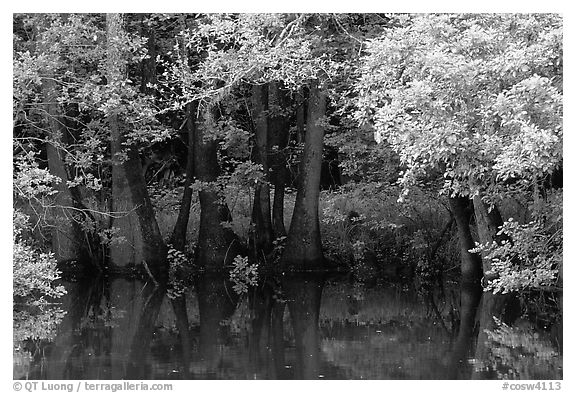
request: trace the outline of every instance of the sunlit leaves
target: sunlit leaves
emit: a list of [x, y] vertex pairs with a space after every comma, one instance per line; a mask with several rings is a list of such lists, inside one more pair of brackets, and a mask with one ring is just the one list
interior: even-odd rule
[[[226, 98], [234, 90], [243, 83], [262, 84], [273, 81], [281, 81], [288, 87], [295, 88], [318, 76], [328, 68], [326, 59], [316, 53], [309, 34], [305, 32], [303, 24], [309, 16], [303, 15], [277, 14], [209, 14], [197, 18], [190, 27], [181, 31], [174, 48], [175, 62], [169, 67], [170, 71], [163, 74], [167, 84], [177, 84], [183, 93], [182, 99], [186, 102], [194, 100], [218, 102]], [[184, 49], [191, 51], [202, 59], [194, 67], [190, 67], [188, 55]]]
[[238, 294], [244, 294], [248, 292], [248, 286], [256, 286], [258, 282], [258, 266], [255, 264], [249, 264], [248, 257], [244, 257], [237, 255], [232, 262], [232, 267], [229, 273], [230, 280], [233, 284], [233, 290]]
[[15, 168], [13, 178], [13, 186], [16, 197], [27, 199], [34, 199], [52, 195], [56, 192], [52, 185], [61, 181], [59, 177], [53, 175], [46, 169], [39, 167], [38, 162], [35, 160], [36, 154], [32, 151], [18, 156], [15, 161]]
[[39, 305], [46, 304], [48, 300], [44, 297], [59, 298], [66, 292], [61, 285], [54, 285], [54, 281], [60, 278], [60, 273], [56, 267], [56, 261], [51, 253], [44, 253], [31, 246], [22, 236], [23, 231], [28, 225], [28, 217], [19, 211], [13, 210], [13, 231], [13, 295], [26, 304]]
[[[445, 190], [462, 194], [477, 192], [477, 182], [489, 183], [511, 177], [532, 179], [557, 168], [561, 161], [562, 112], [561, 77], [562, 54], [561, 47], [561, 20], [553, 15], [419, 15], [411, 17], [404, 27], [391, 29], [379, 39], [368, 42], [368, 53], [361, 66], [361, 77], [356, 88], [359, 95], [356, 119], [374, 126], [379, 138], [388, 140], [398, 153], [407, 169], [401, 179], [405, 187], [413, 185], [417, 177], [424, 176], [437, 167], [445, 171]], [[498, 184], [494, 184], [494, 192], [498, 193]]]

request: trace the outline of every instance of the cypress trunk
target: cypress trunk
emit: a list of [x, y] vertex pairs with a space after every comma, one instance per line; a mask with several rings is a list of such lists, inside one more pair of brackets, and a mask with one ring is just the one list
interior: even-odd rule
[[[111, 114], [108, 118], [111, 136], [112, 178], [112, 197], [111, 210], [114, 215], [111, 221], [111, 227], [115, 231], [114, 236], [121, 238], [123, 240], [110, 244], [110, 262], [115, 266], [122, 267], [140, 264], [144, 258], [143, 251], [143, 241], [132, 199], [124, 164], [122, 139], [119, 121], [116, 114]], [[121, 79], [125, 71], [120, 59], [120, 55], [112, 42], [113, 38], [120, 32], [122, 20], [118, 14], [107, 14], [106, 20], [109, 49], [108, 47], [107, 77], [110, 82]]]
[[173, 247], [177, 250], [183, 251], [186, 243], [186, 235], [190, 212], [193, 191], [191, 187], [194, 179], [194, 141], [196, 129], [196, 121], [195, 117], [196, 109], [196, 105], [192, 104], [187, 104], [186, 109], [186, 128], [188, 135], [187, 162], [186, 167], [186, 177], [182, 199], [177, 220], [172, 233], [170, 241]]
[[83, 203], [83, 198], [78, 186], [68, 187], [67, 182], [73, 178], [71, 174], [74, 168], [69, 168], [65, 161], [65, 150], [61, 146], [67, 147], [74, 142], [72, 133], [74, 125], [72, 119], [68, 122], [66, 118], [73, 118], [76, 114], [71, 111], [64, 111], [56, 101], [56, 85], [54, 80], [47, 78], [42, 85], [43, 92], [46, 102], [46, 109], [48, 128], [50, 135], [50, 140], [46, 145], [49, 172], [63, 180], [53, 186], [56, 190], [54, 216], [55, 221], [52, 233], [52, 248], [58, 261], [80, 260], [90, 263], [86, 267], [100, 269], [101, 248], [96, 234], [85, 229], [82, 224], [86, 222], [92, 223], [96, 221]]
[[[108, 118], [111, 135], [111, 148], [113, 157], [116, 161], [116, 177], [113, 171], [113, 180], [119, 181], [122, 185], [113, 192], [113, 197], [121, 198], [122, 202], [130, 206], [135, 213], [137, 224], [130, 228], [123, 228], [129, 230], [119, 235], [129, 234], [138, 229], [140, 234], [139, 244], [135, 243], [135, 252], [141, 252], [141, 258], [135, 261], [143, 264], [147, 271], [157, 281], [163, 281], [167, 276], [167, 269], [166, 248], [161, 235], [147, 190], [145, 181], [143, 176], [141, 163], [138, 151], [135, 146], [128, 146], [124, 152], [122, 148], [125, 141], [123, 129], [126, 125], [121, 120], [116, 113], [111, 113]], [[121, 31], [122, 16], [116, 14], [107, 14], [108, 55], [107, 64], [107, 78], [110, 83], [121, 80], [125, 71], [119, 51], [114, 43], [114, 39]], [[128, 199], [123, 195], [118, 195], [121, 187], [123, 190], [126, 186]], [[121, 152], [126, 154], [119, 163], [117, 159]], [[134, 224], [134, 218], [129, 216], [130, 224]]]
[[221, 270], [234, 259], [241, 249], [236, 236], [230, 228], [225, 228], [222, 223], [231, 221], [231, 215], [227, 206], [223, 201], [219, 191], [215, 186], [220, 170], [217, 157], [218, 141], [211, 136], [204, 137], [205, 131], [212, 123], [212, 114], [208, 108], [204, 115], [205, 121], [196, 127], [194, 142], [194, 161], [196, 178], [206, 185], [199, 190], [199, 197], [201, 210], [198, 242], [196, 256], [196, 261], [198, 265], [208, 270]]
[[457, 225], [458, 236], [459, 240], [461, 259], [461, 280], [466, 283], [479, 285], [482, 277], [482, 261], [480, 255], [471, 253], [468, 251], [476, 246], [472, 236], [469, 223], [472, 214], [471, 207], [471, 202], [469, 198], [463, 197], [450, 197], [449, 201], [452, 212]]
[[51, 78], [43, 80], [42, 86], [43, 94], [47, 103], [46, 110], [48, 127], [51, 141], [46, 144], [48, 167], [51, 174], [61, 179], [59, 183], [52, 185], [56, 191], [54, 202], [56, 206], [53, 213], [54, 223], [52, 234], [52, 249], [58, 261], [76, 260], [81, 258], [80, 246], [81, 242], [79, 226], [74, 222], [72, 210], [74, 203], [71, 191], [67, 185], [69, 178], [64, 161], [65, 153], [59, 146], [63, 143], [63, 138], [67, 134], [56, 98], [57, 93], [55, 83]]
[[[476, 195], [473, 199], [475, 217], [477, 225], [479, 239], [481, 244], [496, 242], [499, 243], [507, 238], [503, 235], [498, 235], [499, 227], [503, 225], [503, 221], [500, 213], [496, 205], [491, 208], [483, 201], [480, 195]], [[482, 258], [483, 270], [485, 277], [487, 272], [491, 270], [491, 261], [485, 258]]]
[[306, 112], [306, 95], [303, 87], [298, 93], [297, 97], [296, 120], [296, 126], [297, 130], [296, 139], [297, 143], [305, 143], [305, 134]]
[[283, 266], [289, 268], [295, 268], [316, 269], [321, 267], [323, 263], [323, 256], [321, 247], [320, 230], [318, 211], [320, 190], [320, 182], [324, 129], [322, 122], [326, 112], [326, 93], [320, 89], [316, 83], [310, 87], [307, 125], [304, 149], [299, 168], [298, 190], [287, 242], [286, 248], [281, 261]]
[[145, 266], [158, 281], [163, 280], [167, 277], [168, 269], [168, 262], [166, 258], [167, 248], [164, 242], [156, 220], [154, 209], [148, 194], [145, 181], [142, 171], [140, 158], [136, 147], [131, 147], [128, 152], [128, 160], [124, 163], [125, 171], [133, 205], [136, 206], [136, 214], [143, 242], [143, 255]]
[[254, 159], [255, 163], [261, 165], [264, 175], [262, 180], [257, 183], [255, 190], [252, 217], [252, 221], [255, 226], [254, 242], [254, 246], [257, 252], [262, 252], [266, 254], [271, 250], [272, 244], [272, 225], [270, 207], [270, 199], [268, 155], [268, 123], [267, 119], [268, 103], [268, 89], [266, 85], [256, 85], [252, 87], [252, 103], [255, 134]]
[[119, 236], [123, 239], [119, 242], [113, 242], [110, 246], [109, 252], [111, 263], [116, 266], [123, 267], [129, 265], [133, 265], [140, 264], [143, 258], [143, 241], [136, 214], [133, 210], [134, 206], [132, 200], [123, 162], [118, 158], [122, 153], [122, 149], [118, 127], [111, 127], [111, 153], [113, 158], [112, 163], [112, 197], [111, 210], [114, 215], [111, 221], [111, 226], [115, 232], [114, 236]]
[[286, 150], [288, 145], [290, 124], [285, 112], [289, 104], [285, 93], [279, 86], [278, 82], [274, 82], [269, 85], [269, 127], [271, 139], [272, 153], [272, 170], [271, 175], [274, 188], [274, 195], [272, 211], [272, 223], [273, 233], [275, 238], [283, 237], [287, 235], [284, 222], [284, 205], [285, 187], [287, 179], [287, 157]]

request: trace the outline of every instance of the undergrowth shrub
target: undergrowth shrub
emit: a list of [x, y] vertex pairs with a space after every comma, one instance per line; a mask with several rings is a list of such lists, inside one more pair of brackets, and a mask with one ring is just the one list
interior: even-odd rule
[[19, 211], [14, 209], [13, 214], [13, 294], [16, 300], [22, 303], [32, 305], [42, 305], [48, 303], [48, 298], [60, 298], [65, 292], [64, 288], [60, 285], [55, 285], [55, 281], [60, 278], [60, 272], [56, 267], [57, 262], [52, 253], [43, 252], [32, 246], [25, 237], [24, 233], [28, 228], [28, 217]]
[[422, 191], [415, 191], [405, 202], [398, 202], [398, 187], [376, 182], [359, 184], [354, 183], [348, 184], [336, 191], [322, 192], [321, 201], [322, 238], [326, 255], [340, 263], [350, 265], [361, 263], [367, 259], [376, 260], [378, 265], [382, 267], [387, 264], [397, 264], [416, 265], [434, 263], [429, 259], [439, 260], [450, 266], [458, 261], [457, 239], [451, 237], [450, 216], [449, 210], [440, 197], [430, 195]]

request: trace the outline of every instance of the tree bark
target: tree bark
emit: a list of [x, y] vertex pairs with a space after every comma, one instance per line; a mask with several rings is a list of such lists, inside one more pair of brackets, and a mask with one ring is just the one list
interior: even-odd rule
[[51, 79], [46, 79], [42, 84], [43, 94], [47, 103], [46, 105], [47, 121], [51, 140], [46, 145], [48, 167], [51, 174], [61, 179], [59, 183], [52, 185], [57, 192], [55, 196], [54, 225], [52, 232], [52, 249], [58, 261], [67, 261], [80, 259], [82, 255], [80, 247], [81, 243], [79, 226], [75, 224], [71, 211], [74, 206], [74, 202], [71, 191], [67, 185], [69, 178], [64, 161], [66, 153], [57, 146], [62, 145], [64, 136], [67, 132], [56, 100], [56, 89], [55, 82]]
[[[492, 209], [483, 201], [480, 195], [476, 195], [473, 199], [475, 217], [477, 225], [479, 239], [481, 244], [496, 242], [499, 243], [506, 239], [506, 236], [502, 235], [498, 235], [499, 227], [503, 225], [503, 221], [500, 213], [497, 207], [493, 205]], [[491, 270], [491, 261], [485, 258], [482, 258], [483, 271], [485, 276], [487, 272]]]
[[305, 143], [305, 133], [306, 111], [306, 96], [304, 88], [301, 88], [298, 94], [298, 98], [296, 112], [296, 125], [297, 130], [296, 139], [297, 143]]
[[461, 260], [461, 278], [462, 282], [479, 285], [482, 277], [482, 258], [477, 254], [470, 253], [469, 250], [475, 247], [475, 243], [472, 237], [469, 224], [472, 213], [470, 208], [472, 207], [470, 199], [466, 197], [450, 197], [449, 201], [452, 212], [457, 225], [460, 248]]
[[317, 84], [313, 84], [310, 89], [307, 125], [304, 150], [300, 164], [297, 196], [285, 251], [282, 257], [281, 263], [284, 267], [314, 269], [320, 268], [323, 263], [323, 256], [321, 246], [319, 218], [318, 213], [323, 142], [324, 132], [324, 126], [321, 122], [326, 114], [326, 93], [319, 88]]
[[[51, 174], [60, 178], [60, 182], [53, 185], [56, 190], [54, 216], [55, 221], [52, 233], [52, 249], [58, 261], [81, 260], [91, 259], [95, 261], [98, 248], [95, 243], [93, 237], [82, 229], [80, 223], [84, 218], [78, 209], [85, 209], [81, 196], [77, 189], [68, 187], [67, 182], [71, 177], [65, 161], [66, 151], [59, 146], [68, 146], [70, 142], [69, 130], [63, 113], [68, 114], [57, 102], [58, 92], [54, 77], [43, 78], [41, 90], [45, 101], [46, 119], [49, 136], [49, 140], [46, 144], [48, 167]], [[66, 15], [61, 16], [66, 20]], [[41, 52], [45, 48], [39, 48]]]
[[186, 166], [186, 179], [184, 185], [184, 189], [178, 217], [171, 236], [170, 242], [172, 246], [177, 250], [183, 251], [185, 247], [187, 230], [193, 193], [192, 186], [194, 178], [194, 141], [196, 129], [196, 122], [195, 115], [197, 106], [194, 104], [187, 104], [186, 109], [186, 127], [188, 134], [187, 163]]
[[[129, 234], [137, 227], [140, 232], [141, 240], [140, 245], [136, 245], [136, 251], [141, 251], [141, 259], [136, 262], [144, 263], [146, 268], [156, 281], [164, 281], [167, 277], [168, 266], [166, 256], [167, 251], [161, 235], [147, 190], [145, 181], [143, 176], [140, 158], [136, 146], [128, 146], [125, 156], [121, 163], [116, 163], [116, 176], [114, 180], [122, 182], [122, 186], [127, 186], [128, 190], [129, 200], [123, 195], [118, 195], [118, 187], [114, 196], [122, 198], [122, 202], [130, 203], [136, 215], [137, 223], [125, 233]], [[114, 39], [121, 31], [122, 17], [118, 14], [106, 14], [108, 44], [107, 77], [109, 82], [121, 81], [125, 71], [118, 48], [114, 45]], [[122, 152], [123, 143], [125, 139], [122, 130], [124, 126], [116, 113], [111, 113], [108, 118], [111, 135], [111, 147], [113, 158], [118, 158], [118, 153]], [[132, 224], [134, 219], [130, 218]]]
[[[143, 241], [131, 196], [125, 167], [122, 159], [123, 151], [120, 127], [117, 116], [113, 114], [108, 118], [111, 135], [112, 177], [112, 197], [111, 210], [116, 216], [111, 221], [111, 226], [114, 231], [114, 236], [122, 240], [111, 243], [109, 252], [111, 263], [116, 266], [122, 267], [141, 264], [143, 259]], [[110, 82], [121, 79], [125, 71], [118, 54], [112, 41], [121, 28], [121, 17], [117, 14], [108, 14], [106, 18], [109, 49], [108, 47], [107, 77]]]
[[290, 124], [285, 112], [288, 106], [288, 99], [277, 82], [272, 82], [269, 86], [269, 127], [271, 138], [271, 144], [273, 153], [272, 158], [272, 170], [271, 175], [274, 186], [274, 195], [272, 211], [272, 225], [273, 233], [275, 238], [283, 237], [287, 234], [284, 222], [284, 205], [285, 187], [287, 179], [287, 156], [286, 151], [289, 139], [289, 130]]
[[201, 207], [199, 234], [196, 256], [196, 263], [207, 270], [220, 270], [230, 263], [240, 250], [240, 243], [232, 230], [221, 225], [222, 223], [231, 221], [231, 215], [226, 204], [222, 202], [220, 193], [214, 188], [214, 184], [217, 180], [220, 170], [217, 157], [218, 141], [210, 136], [204, 137], [206, 127], [210, 127], [213, 121], [211, 110], [206, 108], [204, 115], [204, 121], [196, 127], [194, 142], [194, 162], [197, 179], [206, 186], [201, 188], [199, 192], [200, 207]]
[[255, 163], [261, 165], [264, 175], [262, 181], [258, 182], [255, 189], [252, 217], [253, 224], [255, 225], [254, 246], [257, 253], [262, 252], [266, 255], [272, 249], [272, 226], [270, 206], [270, 195], [269, 178], [268, 174], [269, 170], [268, 157], [268, 121], [267, 117], [268, 105], [268, 89], [266, 85], [256, 85], [252, 87], [252, 114], [255, 130], [255, 140], [254, 153]]
[[112, 165], [112, 196], [111, 211], [116, 215], [111, 221], [111, 227], [114, 231], [114, 237], [120, 237], [121, 241], [111, 243], [109, 251], [110, 260], [113, 265], [121, 267], [140, 264], [143, 258], [143, 243], [141, 233], [131, 197], [124, 165], [118, 157], [122, 154], [122, 148], [118, 131], [111, 128], [111, 153], [113, 158]]
[[128, 152], [128, 159], [124, 165], [133, 205], [136, 206], [136, 214], [143, 242], [143, 261], [152, 274], [158, 282], [166, 280], [168, 271], [167, 248], [164, 242], [156, 220], [154, 209], [148, 194], [144, 178], [142, 171], [140, 158], [136, 147], [131, 147]]

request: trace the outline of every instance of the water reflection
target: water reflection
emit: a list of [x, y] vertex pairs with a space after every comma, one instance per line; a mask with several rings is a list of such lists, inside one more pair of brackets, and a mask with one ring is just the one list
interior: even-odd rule
[[214, 275], [205, 275], [196, 279], [198, 310], [199, 308], [199, 332], [198, 336], [200, 362], [193, 362], [194, 377], [215, 378], [221, 379], [227, 377], [228, 365], [229, 361], [225, 355], [230, 342], [230, 328], [222, 323], [232, 316], [236, 307], [237, 297], [225, 277]]
[[474, 360], [473, 379], [562, 379], [562, 359], [561, 350], [557, 346], [551, 333], [538, 328], [534, 323], [522, 318], [519, 300], [511, 294], [503, 295], [487, 292], [482, 295], [481, 307], [479, 318], [479, 330]]
[[[524, 320], [499, 322], [494, 320], [497, 300], [470, 287], [447, 286], [444, 290], [430, 289], [425, 291], [399, 284], [368, 285], [340, 277], [325, 277], [321, 275], [289, 276], [266, 280], [242, 298], [235, 294], [226, 276], [204, 275], [197, 278], [194, 285], [183, 297], [172, 299], [150, 284], [134, 280], [116, 279], [66, 283], [68, 293], [61, 301], [59, 319], [50, 317], [51, 334], [43, 336], [30, 327], [47, 325], [19, 322], [15, 324], [14, 378], [36, 379], [413, 379], [523, 378], [557, 379], [562, 377], [561, 356], [549, 334]], [[513, 315], [508, 308], [504, 315]]]
[[454, 342], [450, 358], [447, 379], [469, 379], [471, 371], [466, 360], [470, 359], [470, 354], [473, 348], [473, 339], [477, 333], [476, 324], [476, 319], [478, 307], [482, 296], [482, 290], [476, 286], [464, 284], [461, 285], [460, 292], [460, 305], [459, 312], [460, 316], [457, 336]]
[[317, 379], [320, 375], [320, 351], [319, 316], [324, 279], [320, 276], [315, 276], [304, 278], [294, 276], [285, 278], [282, 282], [282, 286], [290, 314], [290, 318], [294, 332], [296, 356], [294, 374], [294, 379]]

